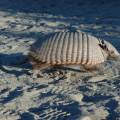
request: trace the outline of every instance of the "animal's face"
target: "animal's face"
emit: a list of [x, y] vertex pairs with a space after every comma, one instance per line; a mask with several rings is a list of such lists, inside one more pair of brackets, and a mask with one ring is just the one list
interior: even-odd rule
[[116, 59], [119, 55], [120, 57], [120, 54], [119, 53], [113, 45], [106, 41], [103, 41], [103, 39], [99, 45], [107, 54], [108, 58], [111, 59], [109, 58]]

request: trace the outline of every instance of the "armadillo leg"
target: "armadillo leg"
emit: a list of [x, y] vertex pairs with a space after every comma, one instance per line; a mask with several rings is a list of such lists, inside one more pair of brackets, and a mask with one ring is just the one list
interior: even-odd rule
[[33, 69], [36, 70], [36, 69], [41, 70], [51, 67], [51, 65], [49, 64], [43, 63], [39, 63], [41, 64], [35, 63], [37, 64], [33, 64]]
[[100, 66], [100, 64], [96, 64], [98, 65], [86, 65], [82, 66], [87, 70], [90, 71], [99, 70]]

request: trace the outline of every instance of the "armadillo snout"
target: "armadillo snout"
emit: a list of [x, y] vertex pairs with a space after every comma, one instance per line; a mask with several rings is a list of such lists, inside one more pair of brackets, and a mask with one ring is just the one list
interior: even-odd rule
[[117, 54], [116, 52], [112, 50], [110, 51], [109, 51], [108, 55], [109, 53], [108, 58], [109, 59], [116, 60], [120, 59], [120, 55], [117, 51]]

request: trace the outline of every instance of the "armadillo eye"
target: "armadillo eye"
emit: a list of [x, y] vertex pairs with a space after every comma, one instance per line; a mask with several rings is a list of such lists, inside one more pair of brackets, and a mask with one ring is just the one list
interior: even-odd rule
[[112, 55], [114, 52], [112, 49], [111, 51]]

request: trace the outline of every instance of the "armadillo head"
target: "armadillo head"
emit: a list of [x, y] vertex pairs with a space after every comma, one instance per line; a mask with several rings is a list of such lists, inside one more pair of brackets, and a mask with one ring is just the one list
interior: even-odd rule
[[110, 43], [106, 41], [104, 41], [102, 40], [100, 44], [100, 47], [106, 52], [108, 57], [106, 58], [110, 59], [114, 59], [115, 61], [119, 56], [120, 58], [120, 54], [114, 46]]

